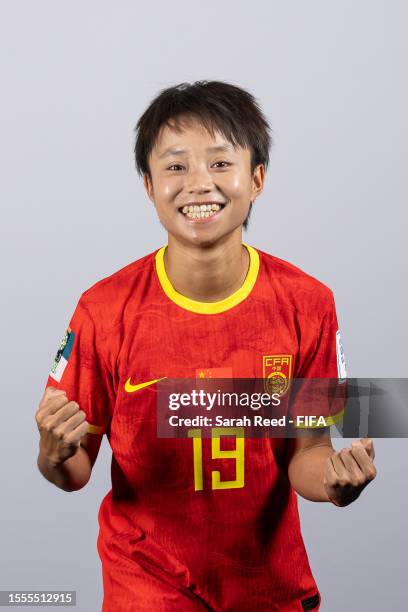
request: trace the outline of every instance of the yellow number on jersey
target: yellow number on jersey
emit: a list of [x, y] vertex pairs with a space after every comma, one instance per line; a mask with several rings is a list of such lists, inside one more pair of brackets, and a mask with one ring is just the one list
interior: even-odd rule
[[[212, 428], [212, 459], [235, 459], [236, 471], [236, 477], [234, 480], [224, 481], [221, 480], [220, 472], [216, 470], [212, 470], [212, 489], [221, 489], [240, 488], [244, 487], [244, 427], [238, 427], [236, 428]], [[203, 490], [202, 444], [201, 429], [189, 429], [188, 436], [193, 438], [194, 483], [196, 491]], [[236, 445], [235, 449], [229, 450], [221, 450], [220, 445], [220, 435], [236, 436]]]

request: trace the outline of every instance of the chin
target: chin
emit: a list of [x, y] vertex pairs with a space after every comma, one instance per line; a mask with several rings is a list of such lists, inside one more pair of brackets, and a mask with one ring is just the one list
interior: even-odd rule
[[213, 246], [217, 241], [220, 237], [214, 236], [191, 235], [183, 238], [185, 243], [191, 246], [200, 247], [204, 247], [202, 248]]

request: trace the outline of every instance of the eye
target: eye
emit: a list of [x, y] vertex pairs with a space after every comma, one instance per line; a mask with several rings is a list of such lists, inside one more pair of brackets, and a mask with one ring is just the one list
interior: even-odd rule
[[218, 161], [220, 162], [215, 162], [214, 166], [216, 166], [218, 164], [224, 164], [223, 166], [219, 166], [219, 167], [223, 167], [223, 168], [227, 167], [231, 165], [231, 163], [226, 161]]
[[184, 167], [179, 164], [173, 164], [166, 169], [168, 170], [173, 170], [171, 169], [176, 168], [176, 172], [179, 169], [184, 169], [182, 168]]

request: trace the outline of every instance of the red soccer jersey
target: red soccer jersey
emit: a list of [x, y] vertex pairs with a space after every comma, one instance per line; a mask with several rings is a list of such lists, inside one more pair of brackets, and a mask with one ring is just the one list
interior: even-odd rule
[[112, 488], [103, 500], [99, 512], [98, 550], [102, 563], [104, 590], [103, 612], [204, 610], [230, 611], [262, 610], [288, 612], [319, 609], [320, 597], [308, 560], [300, 529], [296, 494], [289, 483], [286, 464], [287, 438], [236, 438], [226, 454], [219, 440], [207, 438], [164, 439], [156, 436], [156, 380], [160, 378], [194, 378], [202, 376], [245, 378], [265, 378], [269, 367], [282, 378], [333, 378], [345, 376], [344, 361], [340, 348], [334, 298], [330, 289], [295, 266], [246, 244], [251, 259], [248, 272], [242, 287], [226, 299], [210, 304], [185, 298], [172, 287], [164, 267], [165, 246], [132, 263], [82, 293], [46, 384], [66, 390], [68, 398], [78, 402], [90, 425], [90, 433], [106, 433], [112, 450]]

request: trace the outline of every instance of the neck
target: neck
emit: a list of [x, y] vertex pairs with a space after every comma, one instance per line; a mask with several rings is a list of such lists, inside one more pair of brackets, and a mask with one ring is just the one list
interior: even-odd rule
[[247, 249], [243, 246], [241, 233], [237, 233], [224, 241], [215, 245], [201, 246], [187, 245], [178, 241], [172, 236], [168, 235], [168, 246], [165, 251], [164, 262], [166, 273], [173, 287], [184, 296], [197, 301], [206, 302], [215, 302], [227, 298], [241, 287], [249, 269], [249, 255]]

